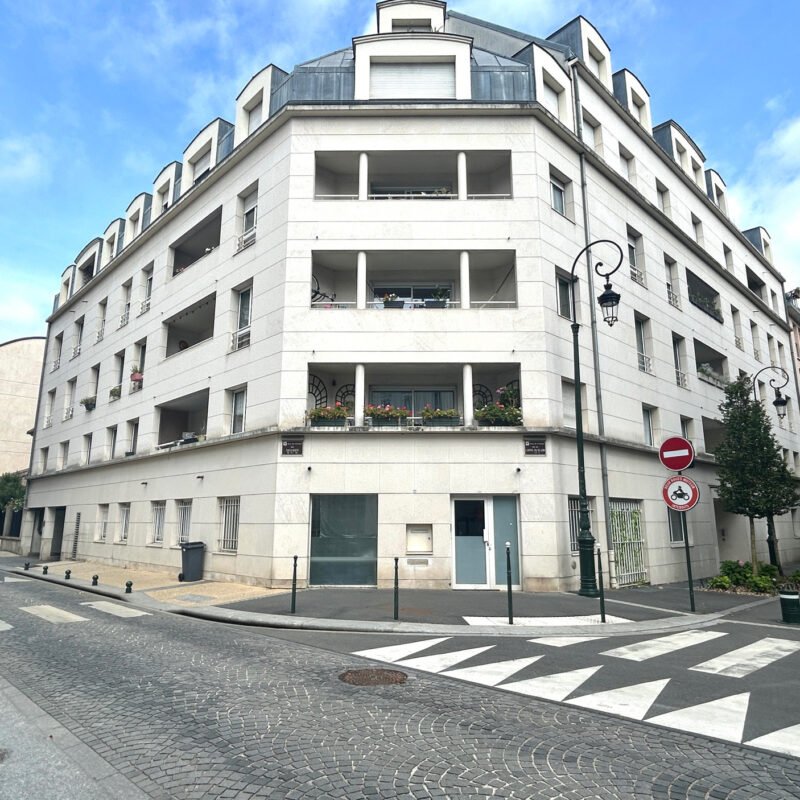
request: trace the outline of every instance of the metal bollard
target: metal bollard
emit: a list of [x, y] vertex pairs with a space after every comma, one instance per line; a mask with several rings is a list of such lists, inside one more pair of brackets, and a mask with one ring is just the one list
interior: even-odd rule
[[44, 565], [42, 568], [43, 575], [47, 575], [48, 573], [48, 569], [49, 569], [48, 565]]
[[513, 611], [512, 588], [512, 577], [511, 554], [511, 542], [505, 542], [506, 551], [507, 571], [507, 587], [508, 609], [508, 615], [509, 625], [513, 625]]
[[297, 568], [298, 556], [294, 554], [293, 559], [293, 574], [292, 581], [291, 604], [291, 608], [290, 613], [294, 614], [296, 610], [296, 594], [297, 572]]
[[604, 587], [601, 552], [599, 547], [597, 549], [597, 574], [599, 593], [600, 609], [601, 623], [606, 623]]
[[71, 570], [69, 569], [68, 568], [65, 572], [65, 580], [70, 580], [71, 574]]
[[95, 575], [92, 576], [92, 586], [97, 586], [98, 584], [99, 576], [95, 574]]
[[27, 571], [30, 569], [30, 562], [25, 562], [24, 565], [24, 570]]
[[394, 557], [394, 615], [393, 617], [396, 622], [399, 618], [399, 557]]
[[129, 580], [125, 584], [125, 593], [130, 593], [132, 592], [132, 588], [133, 582]]

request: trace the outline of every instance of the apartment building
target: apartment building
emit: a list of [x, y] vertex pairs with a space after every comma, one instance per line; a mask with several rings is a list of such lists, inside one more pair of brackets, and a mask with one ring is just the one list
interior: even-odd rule
[[[511, 546], [513, 583], [525, 590], [573, 589], [578, 585], [576, 419], [571, 322], [573, 299], [580, 332], [581, 398], [592, 528], [615, 585], [684, 579], [684, 539], [688, 536], [696, 577], [715, 573], [720, 559], [748, 557], [746, 521], [723, 512], [715, 496], [714, 449], [722, 433], [717, 413], [726, 380], [787, 362], [790, 345], [782, 276], [773, 263], [767, 230], [739, 231], [728, 215], [725, 182], [675, 120], [653, 125], [646, 86], [627, 68], [614, 70], [607, 41], [581, 16], [543, 39], [449, 11], [441, 0], [386, 0], [377, 4], [378, 32], [287, 72], [269, 64], [236, 97], [233, 123], [217, 118], [64, 270], [51, 317], [23, 537], [30, 550], [46, 557], [66, 553], [105, 562], [180, 569], [180, 542], [204, 541], [206, 575], [272, 586], [287, 586], [296, 554], [300, 584], [389, 585], [397, 558], [403, 587], [493, 588], [505, 584], [505, 545]], [[676, 433], [692, 440], [699, 455], [691, 475], [701, 488], [700, 504], [685, 515], [668, 511], [660, 493], [667, 474], [657, 458], [660, 440]], [[598, 260], [616, 264], [614, 248], [598, 244], [570, 277], [575, 256], [597, 239], [619, 243], [624, 261], [610, 280], [621, 297], [616, 325], [607, 327], [594, 302], [603, 285], [591, 267]], [[772, 419], [788, 461], [798, 467], [797, 380], [792, 378], [786, 420]], [[800, 557], [800, 530], [788, 516], [776, 521], [783, 559]], [[769, 400], [767, 372], [756, 387]]]

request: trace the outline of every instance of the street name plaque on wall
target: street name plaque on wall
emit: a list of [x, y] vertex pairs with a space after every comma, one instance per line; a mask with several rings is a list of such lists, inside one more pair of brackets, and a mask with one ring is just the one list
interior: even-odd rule
[[524, 452], [525, 456], [546, 456], [546, 438], [543, 436], [526, 436], [524, 439]]
[[290, 438], [286, 437], [282, 439], [282, 456], [303, 456], [303, 437], [294, 437]]

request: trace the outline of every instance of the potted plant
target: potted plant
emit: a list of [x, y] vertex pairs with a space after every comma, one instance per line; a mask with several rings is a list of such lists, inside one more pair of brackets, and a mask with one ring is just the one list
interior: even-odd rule
[[138, 364], [131, 364], [131, 374], [130, 379], [134, 382], [141, 382], [143, 379], [143, 373], [141, 372]]
[[384, 308], [404, 308], [405, 304], [404, 300], [398, 298], [397, 294], [393, 293], [385, 293], [382, 299]]
[[349, 411], [346, 405], [336, 401], [334, 406], [328, 406], [311, 409], [308, 413], [308, 417], [312, 427], [345, 427]]
[[96, 395], [94, 396], [86, 397], [80, 400], [80, 404], [83, 405], [86, 411], [92, 411], [96, 406]]
[[481, 426], [522, 426], [522, 415], [519, 405], [519, 396], [517, 390], [509, 387], [501, 387], [496, 390], [498, 398], [494, 403], [489, 403], [479, 409], [475, 409], [475, 418]]
[[109, 398], [112, 400], [118, 400], [121, 396], [121, 387], [122, 386], [118, 385], [111, 388], [109, 392]]
[[441, 409], [426, 405], [422, 410], [421, 415], [424, 425], [433, 427], [450, 426], [458, 426], [460, 421], [460, 416], [457, 409]]
[[382, 405], [373, 405], [371, 404], [365, 407], [365, 416], [371, 418], [373, 427], [399, 427], [402, 420], [406, 419], [410, 413], [408, 409], [404, 407], [395, 407], [390, 404]]
[[445, 308], [450, 298], [450, 291], [448, 288], [444, 288], [437, 286], [433, 291], [430, 298], [425, 299], [425, 308]]

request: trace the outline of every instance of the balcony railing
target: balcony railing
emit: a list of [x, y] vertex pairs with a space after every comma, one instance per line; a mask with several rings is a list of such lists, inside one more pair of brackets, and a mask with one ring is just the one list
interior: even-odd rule
[[96, 342], [102, 341], [104, 337], [105, 320], [102, 320], [99, 324], [96, 334]]
[[139, 315], [143, 314], [150, 310], [151, 299], [148, 297], [141, 301], [140, 306]]
[[511, 193], [468, 193], [467, 196], [468, 199], [511, 199], [512, 197]]
[[243, 233], [238, 237], [237, 244], [237, 252], [242, 250], [253, 244], [256, 240], [256, 226], [254, 226]]
[[126, 326], [129, 322], [130, 312], [131, 311], [127, 310], [120, 315], [119, 324], [119, 328]]
[[234, 351], [239, 350], [250, 345], [250, 325], [235, 331], [232, 335], [231, 350]]
[[652, 365], [651, 358], [647, 355], [643, 353], [639, 352], [637, 353], [638, 359], [638, 367], [640, 371], [650, 374], [652, 373]]
[[744, 350], [743, 342], [743, 338], [739, 335], [735, 335], [734, 338], [734, 342], [736, 347], [741, 350]]
[[672, 290], [667, 288], [667, 292], [668, 302], [674, 307], [679, 308], [681, 307], [679, 295]]
[[394, 189], [387, 189], [385, 191], [370, 193], [367, 197], [372, 200], [385, 200], [389, 199], [412, 200], [426, 199], [445, 200], [457, 199], [458, 195], [450, 190], [448, 187], [437, 187], [422, 186], [418, 187], [406, 187]]
[[760, 348], [754, 347], [754, 352], [753, 350], [754, 358], [756, 361], [760, 362], [762, 361]]
[[645, 275], [644, 272], [633, 265], [630, 265], [630, 276], [633, 281], [644, 287], [646, 287]]
[[69, 406], [64, 409], [63, 420], [66, 421], [73, 418], [74, 412], [74, 406]]
[[319, 194], [315, 194], [315, 200], [358, 200], [358, 194], [321, 194], [317, 193]]
[[131, 380], [130, 384], [129, 393], [131, 394], [142, 390], [143, 386], [143, 380]]
[[78, 357], [81, 353], [81, 343], [79, 342], [74, 344], [72, 348], [71, 359]]
[[51, 370], [52, 371], [59, 369], [61, 360], [60, 356], [54, 359], [52, 363]]
[[721, 312], [716, 305], [716, 301], [706, 296], [690, 292], [689, 295], [689, 301], [705, 313], [721, 323], [725, 321]]
[[708, 370], [703, 370], [698, 368], [697, 373], [698, 378], [702, 381], [721, 389], [724, 389], [727, 384], [726, 378], [722, 375]]
[[676, 383], [679, 387], [686, 388], [688, 384], [687, 379], [686, 373], [676, 368], [675, 373], [676, 379]]
[[51, 413], [44, 416], [43, 425], [44, 429], [52, 427], [53, 422]]

